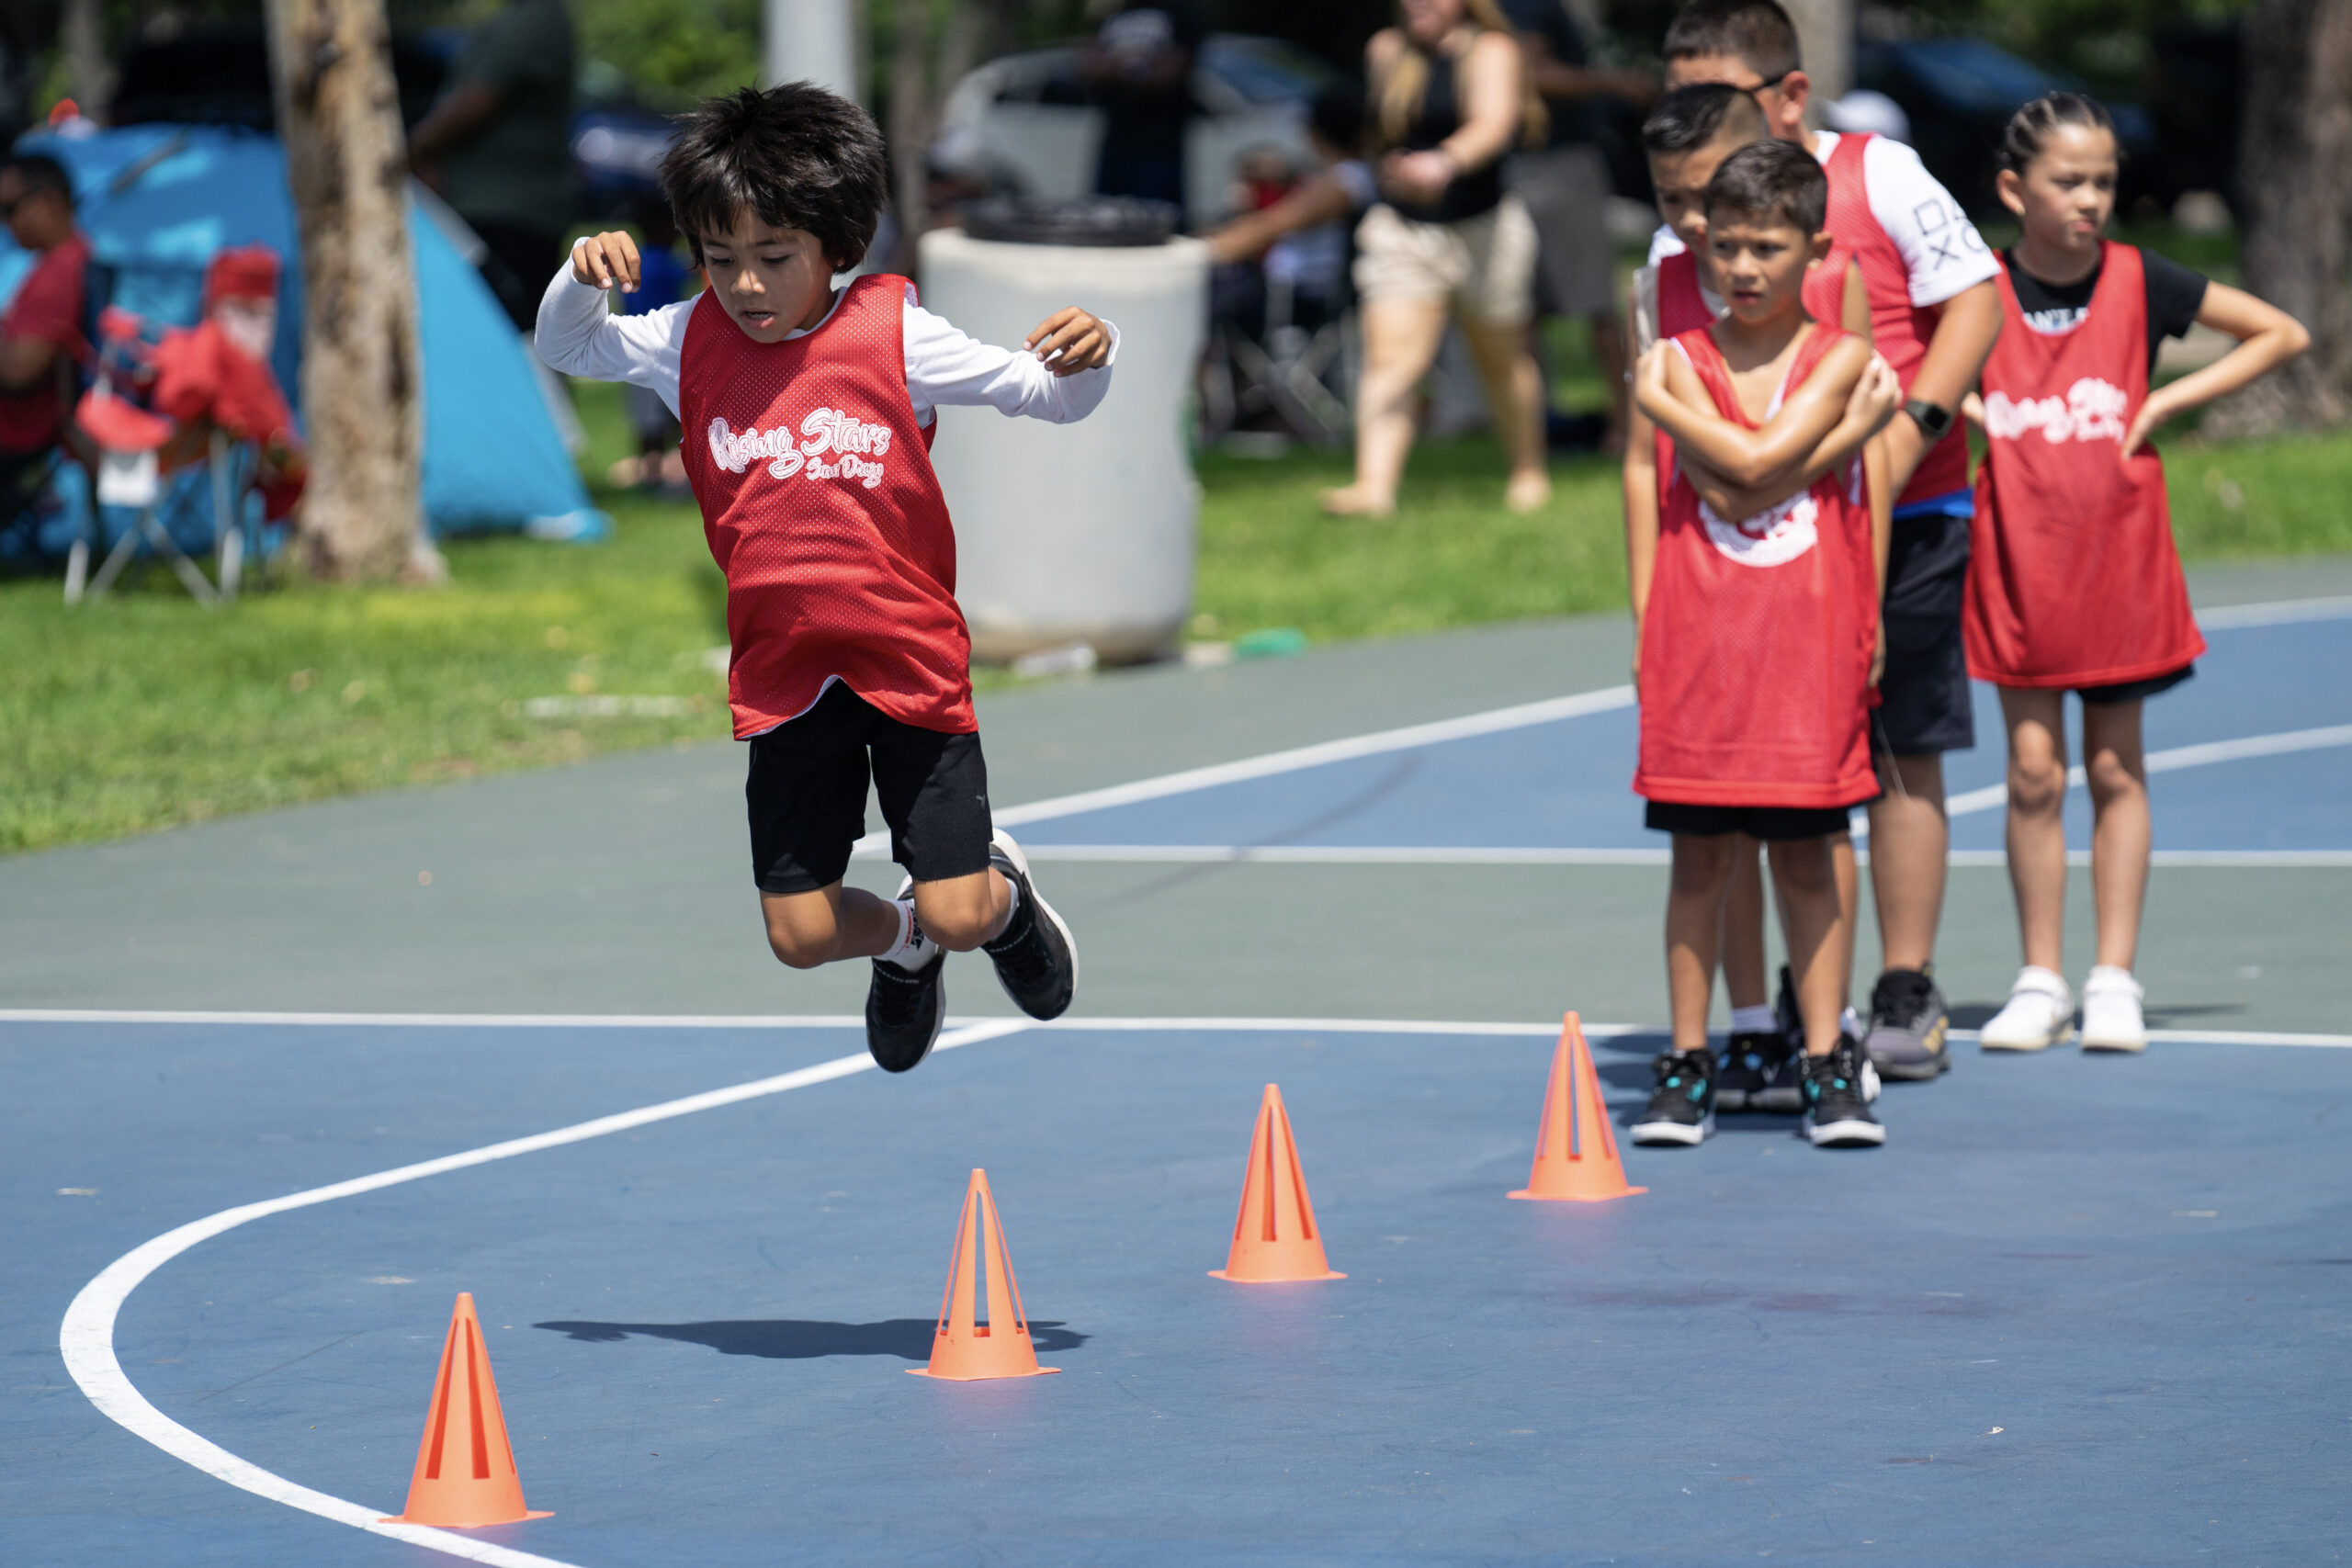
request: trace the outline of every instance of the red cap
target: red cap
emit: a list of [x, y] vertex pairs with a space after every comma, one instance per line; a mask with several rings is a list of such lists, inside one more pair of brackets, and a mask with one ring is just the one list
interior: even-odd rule
[[279, 255], [268, 245], [255, 243], [225, 248], [215, 254], [208, 269], [205, 287], [205, 303], [208, 310], [223, 298], [276, 299], [280, 274]]

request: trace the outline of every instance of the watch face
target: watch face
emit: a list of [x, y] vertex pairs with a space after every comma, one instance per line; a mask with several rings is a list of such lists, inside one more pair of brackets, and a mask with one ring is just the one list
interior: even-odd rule
[[1920, 400], [1914, 400], [1906, 404], [1906, 411], [1926, 434], [1939, 439], [1950, 431], [1953, 423], [1953, 415], [1950, 410]]

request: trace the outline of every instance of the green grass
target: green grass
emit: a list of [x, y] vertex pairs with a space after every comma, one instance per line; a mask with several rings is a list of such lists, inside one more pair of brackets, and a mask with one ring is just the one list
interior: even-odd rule
[[[162, 571], [106, 603], [65, 609], [53, 578], [0, 583], [0, 852], [91, 840], [312, 799], [553, 764], [609, 751], [717, 739], [728, 733], [722, 683], [704, 657], [724, 641], [723, 590], [692, 506], [598, 493], [618, 525], [613, 542], [589, 548], [496, 538], [448, 544], [451, 582], [436, 590], [284, 587], [211, 612], [193, 604]], [[1271, 626], [1297, 626], [1317, 642], [1621, 606], [1625, 590], [1615, 468], [1594, 457], [1559, 463], [1551, 507], [1521, 518], [1500, 508], [1502, 461], [1490, 441], [1429, 443], [1416, 453], [1395, 520], [1329, 520], [1316, 509], [1315, 492], [1347, 477], [1345, 455], [1297, 451], [1272, 461], [1205, 457], [1195, 636], [1224, 638]], [[2340, 499], [2352, 462], [2352, 434], [2219, 447], [2168, 444], [2177, 531], [2190, 558], [2352, 552], [2352, 513]], [[687, 711], [662, 717], [529, 717], [528, 699], [585, 693], [683, 698]], [[596, 474], [621, 448], [617, 398], [594, 388], [582, 397]]]

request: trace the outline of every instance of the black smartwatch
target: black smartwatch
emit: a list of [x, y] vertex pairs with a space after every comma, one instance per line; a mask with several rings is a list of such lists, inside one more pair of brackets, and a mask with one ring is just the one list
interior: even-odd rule
[[1919, 399], [1912, 399], [1905, 403], [1904, 411], [1931, 442], [1942, 439], [1953, 428], [1955, 418], [1953, 410]]

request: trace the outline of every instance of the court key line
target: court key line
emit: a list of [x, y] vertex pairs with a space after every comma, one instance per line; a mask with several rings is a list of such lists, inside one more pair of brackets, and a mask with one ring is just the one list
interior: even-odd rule
[[[872, 1056], [861, 1052], [770, 1077], [667, 1101], [220, 1212], [161, 1235], [117, 1259], [78, 1292], [62, 1321], [59, 1346], [70, 1375], [100, 1412], [144, 1440], [208, 1474], [261, 1497], [363, 1530], [499, 1568], [578, 1568], [574, 1564], [438, 1529], [387, 1521], [382, 1508], [366, 1506], [306, 1487], [239, 1457], [164, 1415], [127, 1379], [112, 1342], [120, 1309], [131, 1292], [161, 1266], [205, 1240], [266, 1216], [852, 1076], [875, 1067]], [[951, 1049], [1021, 1031], [1030, 1020], [1012, 1019], [973, 1023], [941, 1037], [934, 1050]]]
[[[1667, 848], [1577, 848], [1526, 846], [1024, 844], [1024, 853], [1031, 862], [1122, 863], [1220, 863], [1489, 866], [1665, 866], [1672, 859]], [[2277, 851], [2157, 851], [2152, 852], [2152, 863], [2160, 867], [2276, 868], [2352, 867], [2352, 850]], [[2005, 851], [1949, 851], [1948, 863], [1957, 867], [2006, 867]], [[2086, 867], [2091, 862], [2088, 850], [2069, 852], [2068, 864]], [[1858, 850], [1859, 863], [1869, 864], [1868, 849]]]

